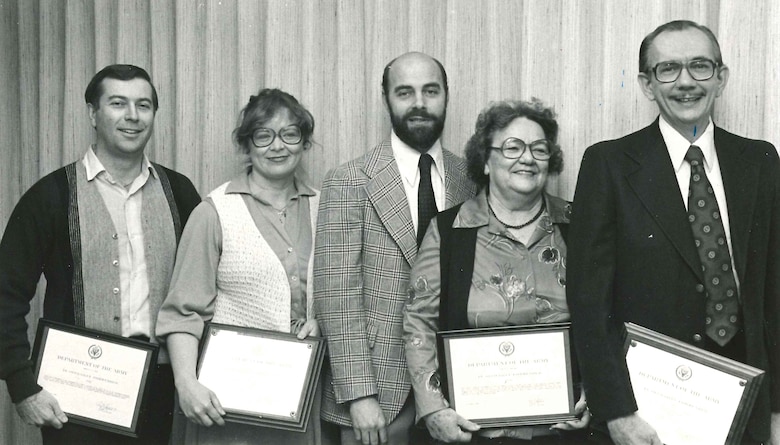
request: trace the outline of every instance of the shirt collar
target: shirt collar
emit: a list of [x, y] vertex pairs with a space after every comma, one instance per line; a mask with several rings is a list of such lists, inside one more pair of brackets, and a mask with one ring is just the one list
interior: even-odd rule
[[[251, 195], [257, 199], [260, 199], [252, 195], [249, 180], [250, 172], [245, 171], [232, 179], [225, 190], [226, 194], [236, 193], [237, 194], [246, 194]], [[317, 193], [313, 189], [296, 175], [294, 179], [295, 186], [297, 191], [295, 197], [308, 196], [313, 196]]]
[[685, 163], [685, 156], [690, 146], [695, 145], [701, 149], [704, 155], [705, 169], [709, 172], [712, 168], [715, 157], [714, 134], [714, 124], [711, 118], [710, 118], [706, 129], [693, 144], [675, 129], [660, 115], [659, 124], [660, 130], [670, 156], [674, 170], [678, 173]]
[[[115, 182], [102, 163], [94, 152], [94, 146], [90, 146], [85, 154], [83, 161], [86, 170], [87, 180], [91, 181], [101, 173], [104, 172], [111, 182]], [[157, 173], [153, 166], [145, 154], [143, 156], [141, 174], [142, 176], [146, 172], [151, 172], [152, 177], [157, 178]]]
[[[475, 228], [488, 225], [490, 221], [487, 200], [487, 188], [485, 187], [479, 192], [477, 196], [464, 202], [460, 208], [453, 224], [453, 228]], [[544, 196], [547, 216], [546, 220], [547, 224], [568, 224], [571, 213], [571, 204], [564, 200], [544, 193]]]
[[[419, 168], [418, 166], [421, 153], [408, 145], [399, 138], [393, 129], [391, 133], [391, 144], [393, 153], [401, 176], [408, 185], [413, 186], [418, 183]], [[443, 152], [440, 140], [438, 138], [433, 145], [427, 152], [433, 159], [434, 163], [432, 167], [436, 169], [440, 177], [444, 178], [443, 167]]]

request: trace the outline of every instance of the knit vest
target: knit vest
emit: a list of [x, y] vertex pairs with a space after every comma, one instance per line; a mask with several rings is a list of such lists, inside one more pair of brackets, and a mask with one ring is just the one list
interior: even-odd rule
[[[121, 335], [121, 299], [119, 270], [115, 262], [118, 258], [118, 241], [111, 217], [95, 182], [87, 180], [85, 167], [80, 161], [68, 166], [71, 200], [68, 223], [71, 227], [71, 245], [74, 256], [74, 298], [76, 323], [91, 329]], [[156, 169], [159, 179], [151, 175], [143, 188], [141, 219], [149, 290], [150, 336], [153, 340], [158, 311], [167, 292], [174, 264], [179, 231], [171, 214], [178, 213], [167, 178], [161, 169]]]
[[257, 227], [243, 199], [241, 194], [225, 194], [229, 182], [220, 186], [209, 194], [218, 214], [222, 231], [222, 250], [216, 276], [217, 294], [213, 322], [285, 332], [290, 332], [291, 324], [291, 291], [286, 272], [282, 264]]

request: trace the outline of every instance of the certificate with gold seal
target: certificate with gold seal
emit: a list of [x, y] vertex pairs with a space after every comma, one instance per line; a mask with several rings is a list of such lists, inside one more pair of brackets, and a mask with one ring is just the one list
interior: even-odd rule
[[449, 331], [438, 332], [440, 350], [446, 369], [442, 386], [451, 405], [460, 415], [484, 427], [519, 426], [549, 424], [576, 419], [570, 344], [570, 323], [556, 323], [525, 326]]
[[325, 343], [322, 337], [310, 337], [300, 340], [293, 334], [214, 323], [209, 323], [205, 329], [198, 366], [198, 381], [216, 394], [226, 413], [225, 420], [235, 422], [296, 431], [306, 431], [324, 357]]
[[634, 394], [638, 407], [638, 414], [655, 429], [665, 445], [686, 445], [739, 444], [764, 375], [764, 371], [704, 350], [635, 324], [626, 322], [626, 338], [625, 343], [626, 361]]
[[159, 346], [151, 343], [41, 319], [38, 324], [32, 356], [37, 383], [56, 398], [61, 408], [67, 415], [70, 422], [138, 438], [138, 431], [149, 394], [150, 370], [156, 364]]

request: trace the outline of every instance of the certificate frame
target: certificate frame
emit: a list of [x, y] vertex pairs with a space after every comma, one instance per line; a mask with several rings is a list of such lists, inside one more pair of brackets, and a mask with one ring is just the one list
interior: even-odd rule
[[[572, 359], [570, 337], [570, 322], [519, 326], [442, 331], [437, 333], [441, 367], [446, 370], [445, 385], [449, 404], [460, 414], [483, 427], [527, 426], [553, 424], [577, 419], [575, 408]], [[531, 372], [525, 373], [531, 377], [510, 376], [514, 387], [524, 386], [528, 388], [510, 392], [500, 391], [506, 398], [510, 398], [510, 394], [519, 395], [525, 391], [529, 397], [512, 399], [507, 405], [513, 405], [513, 409], [517, 410], [517, 400], [527, 400], [529, 406], [538, 405], [541, 411], [521, 414], [511, 412], [504, 415], [482, 414], [479, 407], [466, 414], [457, 409], [461, 399], [467, 404], [471, 404], [467, 397], [463, 396], [474, 388], [468, 381], [460, 381], [463, 367], [477, 366], [481, 363], [488, 368], [499, 360], [495, 354], [496, 349], [505, 358], [516, 354], [520, 362], [519, 366], [531, 366]], [[539, 377], [536, 366], [523, 363], [535, 360], [548, 360], [548, 356], [531, 357], [524, 355], [523, 346], [537, 340], [542, 340], [555, 344], [552, 360], [556, 367], [554, 371], [559, 373], [553, 377], [549, 375], [541, 378], [554, 378], [551, 382], [538, 381]], [[471, 357], [463, 352], [472, 340], [484, 340], [490, 343], [495, 342], [496, 348], [481, 348], [479, 357]], [[541, 408], [547, 402], [539, 398], [538, 389], [543, 386], [555, 386], [553, 399], [558, 402], [548, 408]], [[523, 372], [510, 362], [508, 366], [509, 372]], [[491, 378], [483, 381], [492, 381], [495, 377]]]
[[[628, 321], [625, 325], [624, 350], [630, 375], [639, 376], [638, 372], [648, 372], [645, 368], [639, 369], [640, 359], [630, 360], [630, 354], [643, 354], [636, 357], [654, 355], [656, 365], [653, 370], [661, 375], [649, 375], [653, 382], [660, 382], [671, 391], [677, 391], [678, 398], [707, 397], [707, 392], [688, 388], [688, 384], [683, 382], [694, 381], [695, 377], [702, 374], [715, 375], [719, 382], [724, 379], [736, 382], [742, 389], [737, 388], [727, 389], [719, 385], [708, 394], [718, 394], [720, 398], [725, 394], [733, 394], [730, 400], [739, 399], [736, 406], [724, 404], [724, 411], [733, 410], [734, 414], [733, 418], [713, 418], [709, 416], [705, 424], [697, 424], [693, 415], [686, 416], [687, 431], [706, 431], [711, 435], [713, 426], [730, 425], [724, 441], [726, 445], [739, 445], [752, 408], [765, 375], [764, 371], [746, 364], [713, 353]], [[654, 426], [664, 442], [670, 445], [693, 443], [697, 438], [681, 438], [671, 427], [661, 424]], [[633, 392], [638, 403], [645, 397], [656, 397], [658, 385], [654, 385], [650, 388], [642, 388], [644, 379], [632, 379]], [[648, 403], [643, 407], [640, 403], [639, 410], [640, 415], [655, 416], [655, 406]], [[687, 404], [694, 409], [695, 405], [685, 400], [680, 402], [670, 401], [664, 405], [664, 410], [668, 411], [681, 404]], [[668, 400], [672, 400], [668, 394], [661, 394]], [[705, 442], [713, 443], [711, 437]], [[714, 384], [717, 380], [713, 379], [710, 383]]]
[[[324, 337], [309, 336], [301, 340], [293, 334], [268, 330], [236, 326], [211, 322], [205, 326], [201, 342], [197, 371], [199, 381], [216, 393], [226, 414], [223, 418], [227, 421], [300, 432], [305, 431], [308, 425], [319, 382], [325, 351]], [[243, 342], [249, 342], [257, 348], [261, 348], [264, 344], [275, 350], [282, 346], [293, 346], [299, 355], [303, 347], [309, 354], [305, 366], [305, 376], [302, 381], [296, 380], [295, 388], [301, 389], [298, 394], [292, 394], [293, 398], [285, 401], [287, 406], [296, 406], [287, 416], [256, 409], [249, 409], [245, 406], [232, 406], [225, 401], [239, 397], [234, 392], [241, 388], [234, 388], [215, 390], [214, 385], [204, 380], [204, 369], [208, 368], [209, 376], [222, 375], [230, 375], [229, 362], [220, 358], [238, 357], [246, 351], [219, 351], [214, 349], [225, 345], [215, 346], [214, 338], [222, 333], [235, 336]], [[273, 374], [275, 370], [265, 366], [259, 361], [246, 366], [254, 366], [257, 375]], [[270, 379], [275, 382], [286, 380], [285, 378]], [[214, 382], [222, 381], [213, 377], [207, 377]]]
[[[156, 365], [160, 346], [153, 343], [40, 318], [38, 324], [31, 358], [33, 362], [36, 382], [55, 396], [68, 417], [68, 422], [136, 438], [143, 427], [149, 399], [152, 367]], [[86, 391], [101, 392], [108, 397], [130, 398], [124, 405], [133, 405], [131, 414], [123, 416], [121, 420], [100, 414], [94, 417], [86, 412], [95, 409], [99, 412], [111, 412], [111, 405], [91, 394], [78, 395]], [[62, 352], [49, 344], [68, 339], [73, 343], [90, 345], [85, 351], [71, 351], [78, 357], [63, 357]], [[112, 379], [111, 384], [127, 383], [128, 387], [121, 388], [124, 392], [119, 394], [104, 387], [108, 379], [98, 375], [88, 375], [92, 373], [109, 373]], [[128, 361], [129, 356], [131, 366], [124, 365], [124, 371], [130, 370], [130, 381], [116, 382], [127, 376], [121, 374], [122, 369], [114, 364]], [[76, 389], [66, 389], [59, 392], [51, 387], [56, 382]], [[52, 368], [64, 361], [68, 363], [58, 372]], [[98, 406], [93, 407], [84, 400], [94, 400]], [[58, 377], [65, 376], [73, 381]]]

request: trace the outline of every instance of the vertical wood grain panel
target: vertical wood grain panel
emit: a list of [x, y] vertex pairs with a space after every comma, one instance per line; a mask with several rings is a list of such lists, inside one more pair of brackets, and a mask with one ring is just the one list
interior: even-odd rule
[[[158, 94], [159, 108], [155, 117], [155, 126], [153, 136], [155, 151], [152, 160], [169, 167], [174, 167], [176, 156], [176, 142], [175, 119], [177, 109], [176, 72], [177, 68], [175, 54], [176, 54], [175, 33], [170, 30], [175, 30], [176, 12], [174, 0], [153, 0], [150, 5], [150, 27], [151, 39], [149, 51], [150, 65], [144, 68], [149, 72]], [[184, 174], [189, 175], [189, 171], [180, 171]]]

